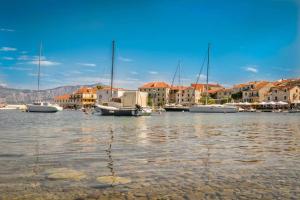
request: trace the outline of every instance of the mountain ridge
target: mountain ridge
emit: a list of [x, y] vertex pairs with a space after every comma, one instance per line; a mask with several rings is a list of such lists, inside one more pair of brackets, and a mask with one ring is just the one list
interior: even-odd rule
[[103, 84], [101, 83], [95, 83], [97, 84], [83, 85], [76, 85], [72, 86], [72, 85], [61, 86], [53, 88], [41, 90], [38, 92], [37, 90], [25, 89], [19, 89], [0, 86], [0, 102], [3, 102], [11, 104], [19, 104], [30, 103], [36, 100], [41, 99], [47, 101], [53, 101], [54, 96], [59, 96], [65, 94], [70, 94], [82, 87], [94, 87], [99, 85], [103, 86]]

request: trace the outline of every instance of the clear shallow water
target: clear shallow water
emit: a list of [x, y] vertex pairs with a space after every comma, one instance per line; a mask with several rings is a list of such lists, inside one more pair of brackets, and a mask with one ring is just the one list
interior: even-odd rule
[[[183, 199], [300, 199], [300, 115], [287, 113], [254, 113], [220, 114], [166, 113], [154, 116], [134, 118], [126, 117], [104, 117], [73, 111], [65, 111], [53, 114], [24, 113], [16, 111], [0, 111], [0, 199]], [[120, 177], [127, 180], [125, 184], [109, 183], [97, 180], [97, 178], [106, 176]], [[69, 174], [69, 176], [58, 177], [53, 174], [53, 170], [60, 170], [61, 174]]]

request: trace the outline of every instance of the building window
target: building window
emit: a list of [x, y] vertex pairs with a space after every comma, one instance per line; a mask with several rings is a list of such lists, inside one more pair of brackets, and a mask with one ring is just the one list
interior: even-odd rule
[[270, 97], [268, 97], [268, 101], [270, 101]]
[[279, 100], [278, 99], [276, 95], [275, 97], [275, 101]]
[[288, 99], [286, 98], [288, 97], [284, 96], [284, 100]]
[[277, 93], [277, 90], [275, 90], [275, 93]]

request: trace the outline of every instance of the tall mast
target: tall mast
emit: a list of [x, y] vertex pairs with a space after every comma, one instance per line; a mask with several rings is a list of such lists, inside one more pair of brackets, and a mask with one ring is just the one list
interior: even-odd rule
[[179, 59], [178, 63], [179, 71], [179, 78], [178, 76], [179, 80], [179, 86], [181, 86], [181, 62]]
[[208, 102], [208, 93], [209, 95], [208, 91], [209, 87], [208, 86], [208, 78], [209, 72], [210, 58], [210, 43], [208, 43], [208, 49], [207, 56], [208, 54], [207, 67], [206, 82], [206, 101], [205, 103], [207, 106]]
[[115, 42], [113, 39], [112, 44], [112, 58], [111, 73], [111, 100], [113, 97], [113, 85], [114, 71], [114, 58], [115, 54], [114, 56], [115, 52]]
[[40, 85], [40, 67], [41, 63], [42, 49], [42, 41], [40, 44], [39, 54], [38, 67], [38, 86], [37, 89], [39, 93]]

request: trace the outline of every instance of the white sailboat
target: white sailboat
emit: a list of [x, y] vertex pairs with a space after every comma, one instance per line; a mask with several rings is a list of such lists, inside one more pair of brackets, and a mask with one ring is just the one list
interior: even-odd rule
[[111, 76], [110, 93], [111, 91], [110, 98], [110, 102], [107, 102], [106, 105], [102, 105], [96, 104], [95, 107], [95, 111], [101, 113], [101, 115], [106, 116], [140, 116], [151, 115], [152, 111], [151, 109], [147, 108], [143, 108], [139, 105], [135, 105], [135, 107], [122, 107], [120, 103], [114, 102], [113, 101], [113, 88], [114, 72], [114, 68], [115, 48], [115, 41], [112, 41], [112, 61], [111, 72]]
[[205, 105], [201, 105], [197, 104], [190, 107], [190, 112], [197, 113], [234, 113], [238, 112], [238, 108], [235, 106], [226, 105], [216, 104], [209, 104], [208, 106], [208, 81], [210, 58], [209, 59], [210, 53], [210, 44], [208, 44], [207, 58], [207, 66], [206, 85], [206, 100]]
[[[58, 105], [47, 102], [41, 101], [36, 101], [31, 104], [27, 104], [26, 107], [27, 107], [26, 111], [28, 112], [32, 112], [49, 113], [53, 113], [59, 111], [61, 111], [63, 108]], [[38, 87], [37, 91], [39, 94], [40, 86], [40, 71], [41, 59], [42, 49], [42, 45], [41, 43], [39, 52], [38, 69]]]

